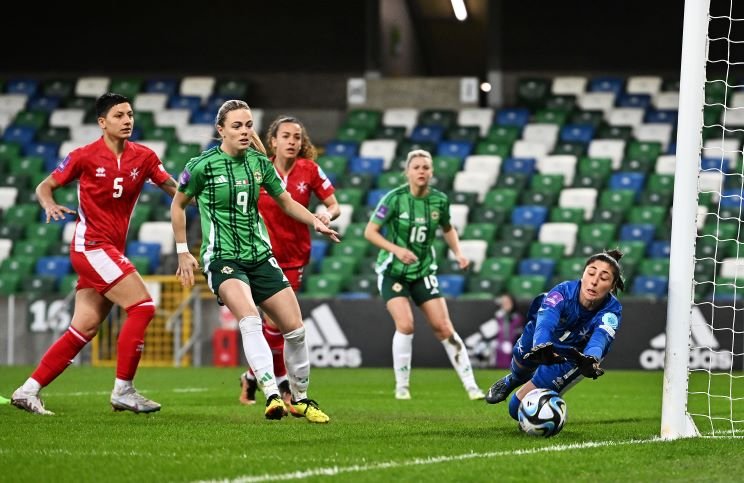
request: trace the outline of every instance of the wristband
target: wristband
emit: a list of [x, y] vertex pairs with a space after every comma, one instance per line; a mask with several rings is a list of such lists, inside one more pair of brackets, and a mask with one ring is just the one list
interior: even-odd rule
[[188, 246], [186, 242], [182, 243], [176, 243], [176, 250], [177, 254], [186, 253], [190, 252], [189, 251]]

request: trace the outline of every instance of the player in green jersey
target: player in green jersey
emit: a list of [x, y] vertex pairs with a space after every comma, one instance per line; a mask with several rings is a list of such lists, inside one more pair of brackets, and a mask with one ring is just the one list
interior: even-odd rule
[[194, 273], [200, 265], [187, 248], [185, 208], [194, 197], [199, 207], [203, 240], [200, 253], [207, 282], [221, 304], [225, 304], [239, 321], [245, 355], [267, 399], [265, 413], [266, 419], [281, 419], [286, 411], [275, 380], [271, 350], [262, 332], [262, 324], [257, 305], [271, 317], [283, 334], [285, 341], [285, 357], [292, 395], [291, 408], [294, 415], [304, 416], [311, 422], [326, 423], [330, 419], [307, 394], [310, 368], [307, 346], [300, 308], [295, 295], [272, 253], [268, 234], [258, 211], [259, 188], [264, 187], [288, 215], [308, 225], [335, 242], [339, 241], [338, 235], [288, 194], [271, 161], [250, 146], [262, 146], [254, 131], [252, 113], [245, 101], [230, 100], [221, 105], [216, 118], [216, 129], [223, 142], [188, 162], [180, 178], [179, 188], [170, 207], [179, 261], [177, 275], [183, 285], [190, 287], [194, 285]]
[[445, 241], [455, 256], [461, 269], [468, 268], [469, 260], [462, 254], [457, 233], [450, 223], [449, 200], [445, 194], [429, 186], [433, 171], [431, 154], [423, 150], [415, 150], [408, 153], [405, 172], [408, 183], [393, 189], [380, 200], [364, 232], [366, 239], [380, 249], [377, 261], [378, 287], [397, 328], [392, 341], [393, 361], [396, 383], [395, 398], [410, 399], [409, 383], [411, 367], [414, 320], [409, 298], [421, 309], [438, 340], [442, 342], [448, 356], [471, 400], [484, 399], [484, 394], [476, 384], [466, 346], [453, 327], [445, 300], [438, 289], [436, 254], [433, 245], [437, 229], [441, 227]]

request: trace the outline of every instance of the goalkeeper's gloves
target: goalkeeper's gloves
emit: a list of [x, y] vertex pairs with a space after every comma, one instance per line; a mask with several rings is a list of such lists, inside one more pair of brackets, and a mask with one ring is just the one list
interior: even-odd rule
[[580, 373], [585, 377], [596, 379], [604, 374], [605, 371], [599, 366], [600, 360], [596, 357], [584, 354], [575, 348], [572, 348], [572, 352], [571, 356], [576, 362]]
[[566, 358], [556, 353], [551, 342], [546, 342], [535, 346], [527, 353], [524, 356], [524, 360], [543, 365], [549, 365], [561, 363], [566, 361]]

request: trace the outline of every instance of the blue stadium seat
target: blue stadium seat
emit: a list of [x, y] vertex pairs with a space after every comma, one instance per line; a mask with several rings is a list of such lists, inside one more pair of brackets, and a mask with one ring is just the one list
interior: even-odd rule
[[536, 227], [538, 229], [547, 219], [549, 212], [548, 207], [539, 205], [519, 205], [514, 207], [511, 218], [511, 223], [514, 225], [527, 225]]
[[646, 109], [651, 106], [651, 99], [650, 95], [646, 94], [621, 94], [616, 101], [616, 107], [637, 107]]
[[215, 121], [216, 112], [205, 108], [200, 110], [199, 110], [192, 114], [191, 121], [192, 124], [206, 124], [213, 125]]
[[646, 177], [644, 173], [638, 172], [621, 171], [619, 172], [614, 172], [610, 177], [608, 184], [608, 188], [611, 190], [632, 190], [636, 193], [636, 197], [643, 191]]
[[594, 129], [591, 125], [585, 124], [567, 124], [562, 127], [560, 133], [560, 140], [563, 142], [577, 142], [587, 144], [593, 140], [594, 136]]
[[53, 170], [59, 161], [58, 155], [60, 146], [58, 143], [50, 142], [32, 142], [24, 145], [22, 149], [24, 156], [39, 156], [43, 158], [45, 167], [52, 166]]
[[499, 110], [496, 115], [495, 123], [499, 125], [515, 126], [522, 128], [530, 121], [530, 110], [526, 108], [505, 108]]
[[523, 173], [531, 175], [535, 172], [536, 159], [532, 158], [518, 158], [510, 157], [503, 160], [501, 168], [501, 173]]
[[470, 155], [473, 150], [473, 144], [466, 141], [442, 141], [437, 146], [437, 150], [436, 155], [443, 156], [452, 156], [463, 159]]
[[66, 275], [71, 274], [71, 263], [69, 257], [65, 256], [47, 256], [37, 259], [35, 270], [36, 275], [49, 276], [55, 277], [58, 281]]
[[616, 96], [621, 94], [624, 89], [625, 80], [621, 77], [603, 76], [591, 79], [587, 88], [587, 91], [592, 92], [610, 92], [615, 94]]
[[429, 142], [438, 143], [443, 139], [444, 129], [442, 126], [436, 126], [432, 125], [428, 126], [418, 125], [413, 130], [408, 138], [414, 142]]
[[38, 81], [34, 79], [22, 78], [17, 78], [15, 79], [11, 79], [6, 82], [5, 91], [10, 94], [26, 94], [30, 99], [34, 96], [38, 89], [39, 85]]
[[670, 241], [666, 240], [655, 240], [648, 246], [647, 251], [647, 256], [650, 258], [670, 258]]
[[148, 79], [145, 83], [144, 92], [151, 93], [162, 93], [166, 94], [170, 97], [176, 95], [178, 92], [179, 81], [175, 79], [168, 79], [162, 78], [160, 79]]
[[518, 267], [518, 275], [539, 275], [544, 276], [548, 281], [552, 278], [554, 274], [557, 262], [555, 260], [547, 258], [527, 258], [520, 260]]
[[152, 242], [130, 241], [127, 245], [126, 256], [144, 256], [149, 258], [149, 265], [151, 273], [155, 273], [160, 265], [161, 245], [160, 243]]
[[387, 188], [378, 188], [376, 189], [372, 189], [368, 191], [367, 196], [366, 202], [366, 206], [374, 208], [379, 202], [386, 193], [391, 190]]
[[61, 101], [58, 97], [46, 96], [42, 96], [30, 99], [27, 104], [26, 109], [30, 111], [40, 111], [50, 113], [56, 109], [60, 106]]
[[644, 119], [644, 123], [663, 123], [676, 124], [678, 116], [678, 111], [674, 110], [659, 110], [651, 108], [647, 110]]
[[376, 178], [384, 169], [384, 158], [382, 158], [354, 156], [352, 157], [348, 168], [350, 173], [367, 173], [371, 174]]
[[619, 237], [620, 241], [630, 241], [637, 240], [645, 242], [648, 245], [653, 242], [656, 230], [656, 226], [652, 224], [638, 223], [625, 223], [620, 226]]
[[357, 155], [359, 150], [359, 143], [351, 141], [331, 141], [325, 145], [325, 155], [336, 155], [343, 156], [350, 159]]
[[439, 284], [439, 290], [444, 296], [457, 297], [463, 293], [465, 286], [466, 278], [464, 275], [456, 274], [441, 274], [437, 276]]
[[198, 96], [193, 96], [173, 95], [169, 100], [167, 104], [168, 108], [173, 109], [187, 109], [191, 111], [192, 115], [198, 112], [201, 108], [201, 98]]
[[701, 160], [701, 171], [719, 171], [729, 175], [732, 171], [729, 160], [728, 158], [716, 157], [702, 157]]
[[738, 209], [742, 204], [742, 193], [740, 188], [729, 188], [723, 190], [721, 194], [720, 201], [720, 208], [731, 208]]
[[2, 141], [11, 142], [23, 145], [33, 142], [36, 135], [36, 129], [30, 126], [22, 126], [12, 125], [7, 127], [3, 133]]
[[[315, 269], [320, 268], [320, 264], [328, 252], [329, 248], [329, 242], [324, 239], [316, 239], [312, 238], [311, 241], [311, 245], [310, 262]], [[315, 271], [317, 270], [310, 270]]]
[[634, 279], [631, 289], [631, 294], [638, 296], [651, 296], [659, 298], [666, 297], [668, 288], [668, 278], [661, 276], [655, 276], [637, 275]]

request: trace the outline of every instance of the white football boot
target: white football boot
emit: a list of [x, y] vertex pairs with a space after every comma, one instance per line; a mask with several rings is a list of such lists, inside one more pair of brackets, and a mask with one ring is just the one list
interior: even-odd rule
[[127, 410], [136, 413], [147, 413], [159, 411], [162, 406], [158, 403], [148, 399], [138, 393], [134, 387], [130, 387], [130, 388], [120, 393], [112, 391], [110, 400], [112, 408], [116, 411], [123, 411]]
[[23, 391], [22, 388], [18, 388], [11, 396], [11, 404], [28, 412], [41, 415], [54, 415], [54, 413], [45, 409], [44, 404], [38, 394], [30, 394]]

